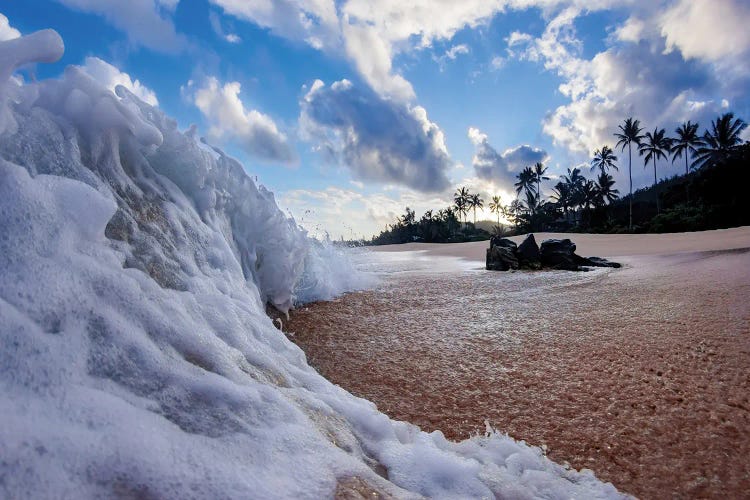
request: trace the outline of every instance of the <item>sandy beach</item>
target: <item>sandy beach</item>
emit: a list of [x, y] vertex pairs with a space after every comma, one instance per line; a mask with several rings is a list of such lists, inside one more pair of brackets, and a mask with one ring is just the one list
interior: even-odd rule
[[[537, 244], [545, 239], [556, 238], [570, 238], [577, 246], [577, 253], [584, 256], [614, 257], [648, 255], [661, 255], [690, 252], [718, 251], [750, 247], [750, 227], [687, 233], [653, 234], [586, 234], [564, 233], [535, 233]], [[414, 243], [398, 245], [387, 245], [372, 247], [374, 251], [393, 252], [418, 251], [428, 255], [453, 257], [484, 262], [488, 241], [439, 244], [433, 243]], [[520, 244], [526, 236], [522, 235], [508, 238]]]
[[[581, 255], [614, 258], [624, 264], [623, 269], [600, 269], [590, 272], [488, 272], [481, 269], [487, 242], [436, 245], [414, 244], [375, 248], [372, 259], [399, 257], [399, 271], [385, 274], [378, 289], [346, 295], [333, 301], [310, 304], [295, 311], [284, 328], [306, 352], [310, 363], [333, 382], [376, 403], [380, 409], [395, 418], [414, 422], [427, 431], [439, 430], [455, 441], [483, 431], [487, 420], [495, 429], [548, 450], [550, 458], [578, 469], [587, 467], [625, 492], [644, 498], [740, 498], [750, 491], [750, 307], [750, 227], [669, 235], [636, 235], [536, 234], [537, 242], [549, 237], [570, 237]], [[439, 264], [457, 257], [467, 265], [455, 267]], [[420, 263], [418, 271], [409, 271], [411, 261]]]

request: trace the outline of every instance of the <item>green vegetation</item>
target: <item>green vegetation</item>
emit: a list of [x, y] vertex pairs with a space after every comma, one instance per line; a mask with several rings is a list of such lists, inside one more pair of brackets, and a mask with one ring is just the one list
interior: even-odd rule
[[[740, 137], [747, 124], [729, 112], [715, 119], [701, 137], [698, 133], [699, 125], [688, 121], [675, 130], [676, 138], [668, 137], [664, 128], [642, 134], [640, 121], [631, 117], [626, 119], [614, 135], [621, 152], [628, 148], [628, 168], [630, 183], [628, 194], [621, 198], [610, 171], [618, 169], [616, 152], [607, 144], [594, 152], [590, 172], [599, 172], [594, 179], [587, 179], [578, 168], [567, 168], [567, 174], [554, 179], [549, 199], [542, 200], [542, 181], [551, 180], [546, 175], [547, 168], [540, 163], [526, 167], [517, 174], [516, 198], [504, 206], [499, 196], [493, 196], [488, 206], [490, 212], [497, 215], [497, 224], [491, 230], [497, 234], [517, 234], [536, 231], [575, 232], [680, 232], [732, 227], [750, 224], [750, 205], [745, 201], [750, 180], [750, 143], [742, 141]], [[454, 195], [454, 204], [436, 212], [428, 211], [418, 221], [414, 212], [407, 207], [405, 214], [366, 244], [382, 244], [418, 241], [431, 242], [459, 242], [490, 238], [490, 233], [477, 227], [476, 210], [484, 207], [484, 199], [462, 186]], [[632, 155], [634, 147], [643, 159], [645, 168], [654, 167], [654, 182], [652, 186], [632, 192]], [[685, 173], [659, 181], [657, 173], [657, 159], [669, 159], [670, 154], [672, 163], [685, 157]], [[474, 223], [466, 222], [469, 211], [473, 211]], [[507, 227], [501, 224], [501, 216], [510, 223]]]

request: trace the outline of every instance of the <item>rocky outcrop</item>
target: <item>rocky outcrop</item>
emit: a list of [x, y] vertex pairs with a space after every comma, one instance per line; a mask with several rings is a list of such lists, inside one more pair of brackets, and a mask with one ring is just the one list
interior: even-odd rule
[[491, 244], [486, 253], [486, 269], [491, 270], [506, 271], [512, 269], [518, 269], [520, 268], [516, 244], [512, 241], [503, 239], [502, 243]]
[[519, 247], [517, 252], [521, 268], [532, 269], [541, 269], [542, 266], [540, 250], [536, 242], [533, 234], [529, 234]]
[[503, 271], [519, 269], [537, 270], [542, 269], [569, 270], [574, 271], [585, 270], [590, 267], [607, 267], [618, 268], [622, 266], [618, 263], [611, 262], [599, 257], [581, 257], [575, 253], [576, 245], [569, 239], [549, 239], [542, 242], [541, 246], [537, 246], [533, 233], [529, 234], [519, 247], [512, 241], [506, 238], [494, 237], [490, 240], [490, 246], [486, 253], [486, 269]]
[[542, 242], [540, 249], [540, 257], [543, 267], [554, 269], [571, 270], [578, 270], [579, 266], [576, 261], [575, 255], [576, 245], [569, 239], [550, 239]]

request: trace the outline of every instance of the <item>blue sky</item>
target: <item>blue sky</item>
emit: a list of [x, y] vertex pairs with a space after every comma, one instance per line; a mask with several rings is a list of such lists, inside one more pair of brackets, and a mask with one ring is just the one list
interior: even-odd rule
[[[670, 131], [687, 118], [705, 125], [727, 109], [747, 120], [750, 116], [750, 33], [750, 6], [741, 0], [586, 1], [580, 0], [473, 0], [457, 1], [349, 0], [32, 0], [5, 2], [0, 9], [0, 39], [52, 27], [66, 40], [66, 54], [59, 63], [25, 69], [26, 77], [55, 78], [68, 65], [80, 65], [105, 85], [123, 84], [176, 119], [182, 129], [196, 124], [200, 135], [241, 160], [247, 171], [275, 193], [279, 204], [315, 235], [327, 231], [334, 237], [368, 236], [381, 229], [408, 205], [419, 212], [448, 205], [456, 188], [465, 185], [487, 197], [497, 194], [511, 202], [513, 175], [526, 164], [543, 159], [554, 176], [589, 160], [594, 149], [613, 144], [612, 134], [624, 118], [634, 114], [651, 131], [657, 125]], [[634, 187], [646, 186], [653, 173], [634, 157]], [[619, 152], [621, 169], [615, 176], [620, 192], [627, 192], [627, 155]], [[667, 161], [659, 165], [659, 177], [674, 175], [681, 169]]]

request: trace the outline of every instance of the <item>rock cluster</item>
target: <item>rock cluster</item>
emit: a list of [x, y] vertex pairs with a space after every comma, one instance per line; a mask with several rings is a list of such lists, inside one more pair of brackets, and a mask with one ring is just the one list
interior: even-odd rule
[[519, 247], [511, 240], [499, 237], [493, 237], [490, 241], [490, 246], [486, 254], [486, 269], [503, 271], [521, 269], [537, 270], [542, 269], [552, 269], [578, 271], [591, 267], [610, 267], [619, 268], [620, 264], [597, 257], [581, 257], [575, 253], [576, 245], [569, 239], [551, 239], [545, 240], [538, 246], [533, 234], [529, 234]]

